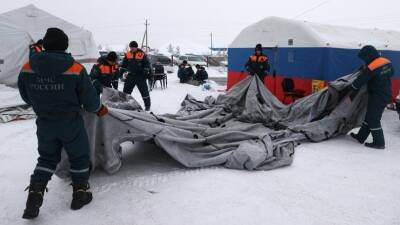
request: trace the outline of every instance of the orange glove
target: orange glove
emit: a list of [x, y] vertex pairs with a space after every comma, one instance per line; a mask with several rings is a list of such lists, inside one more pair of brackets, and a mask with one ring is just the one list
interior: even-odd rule
[[106, 106], [102, 105], [100, 109], [96, 114], [98, 117], [101, 117], [107, 114], [108, 112], [108, 108]]

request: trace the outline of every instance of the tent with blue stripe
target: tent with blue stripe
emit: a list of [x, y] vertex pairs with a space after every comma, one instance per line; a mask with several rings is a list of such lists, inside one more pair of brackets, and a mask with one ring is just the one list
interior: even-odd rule
[[283, 101], [284, 95], [282, 82], [285, 77], [294, 80], [295, 88], [303, 90], [306, 94], [310, 94], [326, 85], [327, 83], [357, 70], [363, 63], [357, 56], [359, 49], [365, 45], [374, 45], [383, 56], [391, 60], [395, 68], [396, 74], [393, 78], [393, 97], [398, 93], [400, 85], [400, 32], [387, 30], [373, 29], [365, 29], [341, 26], [327, 25], [275, 17], [269, 17], [245, 28], [234, 40], [228, 48], [228, 89], [247, 76], [247, 73], [244, 66], [250, 55], [254, 53], [254, 48], [257, 43], [263, 44], [263, 52], [268, 56], [271, 67], [270, 74], [264, 82], [269, 90]]

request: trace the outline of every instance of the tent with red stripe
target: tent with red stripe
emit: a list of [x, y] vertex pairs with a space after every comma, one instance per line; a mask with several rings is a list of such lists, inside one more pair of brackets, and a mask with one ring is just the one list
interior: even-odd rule
[[228, 89], [248, 75], [244, 66], [250, 55], [254, 53], [254, 48], [257, 43], [263, 44], [263, 52], [268, 56], [271, 67], [270, 75], [264, 81], [268, 89], [282, 101], [285, 95], [282, 85], [283, 79], [288, 78], [294, 82], [294, 88], [303, 90], [307, 94], [320, 89], [329, 82], [357, 70], [363, 63], [357, 56], [359, 49], [365, 45], [374, 45], [383, 56], [391, 60], [394, 66], [396, 74], [393, 78], [392, 90], [394, 98], [400, 89], [400, 32], [387, 30], [373, 29], [364, 29], [341, 26], [326, 25], [308, 22], [273, 17], [269, 17], [245, 28], [234, 40], [228, 48]]

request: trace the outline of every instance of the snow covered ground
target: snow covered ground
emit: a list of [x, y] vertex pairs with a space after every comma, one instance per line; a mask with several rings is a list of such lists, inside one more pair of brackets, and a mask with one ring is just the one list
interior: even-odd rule
[[[94, 199], [91, 204], [78, 211], [69, 210], [72, 189], [68, 181], [54, 177], [50, 184], [39, 217], [34, 221], [25, 221], [21, 218], [27, 194], [23, 190], [27, 185], [37, 157], [36, 129], [34, 120], [13, 122], [0, 125], [0, 224], [66, 224], [111, 225], [116, 224], [153, 225], [208, 225], [213, 224], [246, 225], [250, 224], [309, 225], [400, 225], [400, 122], [396, 113], [391, 111], [386, 111], [382, 119], [387, 142], [387, 150], [369, 150], [346, 136], [319, 143], [306, 143], [297, 147], [293, 165], [272, 171], [258, 171], [254, 172], [233, 170], [218, 167], [195, 169], [186, 169], [161, 150], [149, 144], [124, 144], [123, 149], [124, 155], [122, 168], [117, 174], [109, 175], [98, 169], [90, 178]], [[151, 94], [153, 113], [174, 113], [179, 109], [180, 103], [188, 92], [200, 100], [209, 95], [217, 96], [224, 87], [214, 87], [215, 91], [202, 91], [200, 87], [179, 84], [175, 74], [169, 74], [168, 90], [155, 89]], [[132, 95], [142, 104], [141, 96], [136, 89]]]
[[18, 91], [16, 89], [12, 88], [9, 87], [2, 84], [0, 84], [0, 108], [12, 107], [13, 106], [21, 105], [25, 104], [20, 96]]

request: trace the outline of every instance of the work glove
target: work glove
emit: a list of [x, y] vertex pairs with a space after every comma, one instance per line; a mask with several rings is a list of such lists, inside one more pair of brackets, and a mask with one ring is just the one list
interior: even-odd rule
[[99, 117], [102, 117], [108, 113], [108, 108], [102, 104], [100, 108], [100, 110], [95, 114]]

